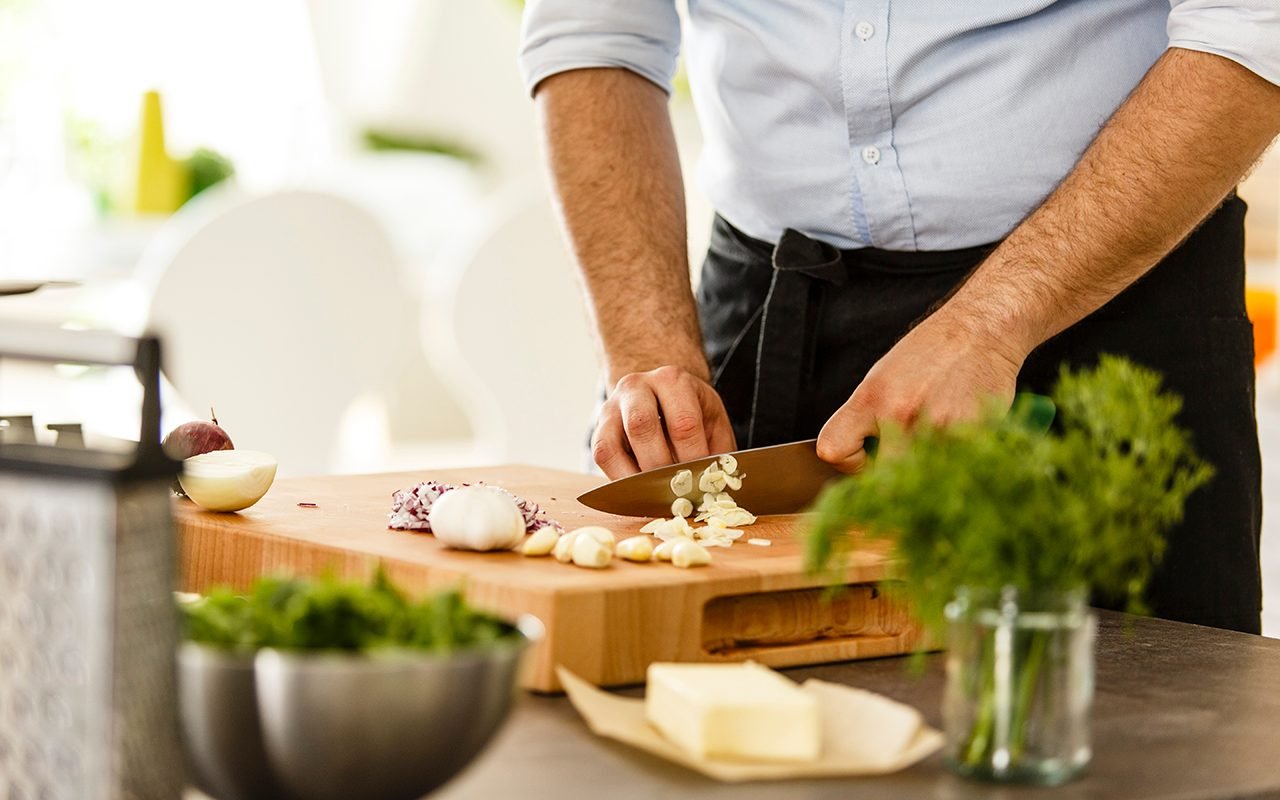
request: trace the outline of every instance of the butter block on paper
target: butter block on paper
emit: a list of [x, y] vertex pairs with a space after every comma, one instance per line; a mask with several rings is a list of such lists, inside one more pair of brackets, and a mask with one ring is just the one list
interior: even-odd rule
[[669, 740], [696, 758], [710, 757], [797, 762], [816, 761], [821, 754], [822, 723], [817, 699], [785, 677], [764, 666], [750, 662], [739, 664], [694, 664], [654, 663], [648, 668], [645, 706], [646, 718]]

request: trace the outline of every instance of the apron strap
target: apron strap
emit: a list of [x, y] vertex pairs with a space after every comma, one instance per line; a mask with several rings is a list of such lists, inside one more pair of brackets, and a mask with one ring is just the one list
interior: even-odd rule
[[755, 447], [757, 442], [785, 442], [793, 438], [798, 411], [800, 386], [805, 355], [805, 343], [810, 340], [817, 321], [811, 313], [811, 288], [819, 282], [838, 286], [846, 282], [847, 273], [839, 250], [831, 244], [815, 240], [793, 229], [786, 229], [773, 251], [771, 282], [761, 310], [761, 321], [755, 365], [755, 379], [746, 447]]

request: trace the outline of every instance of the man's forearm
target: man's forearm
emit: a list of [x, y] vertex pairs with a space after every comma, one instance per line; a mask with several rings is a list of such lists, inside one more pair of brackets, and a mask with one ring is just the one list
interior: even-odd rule
[[1280, 133], [1280, 89], [1227, 59], [1204, 53], [1173, 49], [1164, 55], [1110, 120], [1071, 173], [1040, 208], [1027, 218], [934, 316], [989, 340], [1015, 361], [1107, 302], [1161, 260], [1212, 211]]
[[627, 373], [647, 371], [671, 363], [705, 379], [708, 375], [689, 278], [683, 184], [664, 91], [645, 79], [625, 69], [585, 69], [557, 74], [540, 83], [535, 96], [560, 215], [583, 278], [604, 351], [610, 386]]

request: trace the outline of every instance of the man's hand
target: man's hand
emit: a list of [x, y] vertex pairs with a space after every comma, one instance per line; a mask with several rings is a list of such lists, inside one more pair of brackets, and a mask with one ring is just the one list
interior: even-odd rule
[[1042, 206], [1021, 223], [939, 310], [906, 336], [875, 365], [847, 403], [826, 424], [818, 442], [819, 456], [845, 471], [856, 471], [867, 461], [862, 442], [888, 420], [908, 429], [921, 415], [943, 425], [978, 413], [985, 395], [1011, 399], [1021, 364], [1032, 349], [1104, 305], [1169, 253], [1217, 205], [1280, 132], [1280, 88], [1224, 57], [1174, 48], [1165, 53], [1110, 120], [1076, 166]]
[[887, 423], [908, 431], [920, 418], [942, 425], [976, 417], [992, 396], [1011, 404], [1014, 395], [1016, 380], [1026, 354], [982, 332], [954, 323], [944, 309], [922, 322], [877, 362], [849, 399], [823, 427], [816, 447], [820, 457], [845, 472], [856, 472], [864, 467], [868, 458], [863, 443], [868, 436], [881, 436], [881, 426]]
[[706, 381], [679, 367], [665, 366], [649, 371], [626, 374], [617, 384], [602, 408], [592, 444], [593, 458], [611, 480], [656, 467], [736, 449], [734, 436], [726, 411], [718, 394]]

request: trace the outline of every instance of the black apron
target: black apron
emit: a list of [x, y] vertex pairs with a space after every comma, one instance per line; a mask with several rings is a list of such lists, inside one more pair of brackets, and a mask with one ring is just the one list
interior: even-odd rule
[[[1184, 522], [1170, 533], [1168, 548], [1148, 590], [1148, 601], [1156, 616], [1255, 633], [1260, 631], [1261, 587], [1259, 557], [1261, 510], [1261, 467], [1254, 411], [1253, 337], [1244, 306], [1243, 201], [1233, 195], [1183, 243], [1150, 272], [1096, 312], [1032, 352], [1019, 375], [1018, 389], [1049, 394], [1062, 363], [1091, 367], [1101, 353], [1119, 354], [1162, 373], [1167, 387], [1185, 398], [1179, 422], [1192, 432], [1198, 453], [1217, 469], [1213, 480], [1189, 498]], [[740, 447], [755, 447], [814, 437], [872, 367], [917, 321], [944, 300], [995, 245], [953, 251], [907, 253], [868, 249], [843, 251], [788, 230], [776, 247], [746, 236], [717, 216], [698, 294], [699, 313], [714, 384], [725, 402]]]

